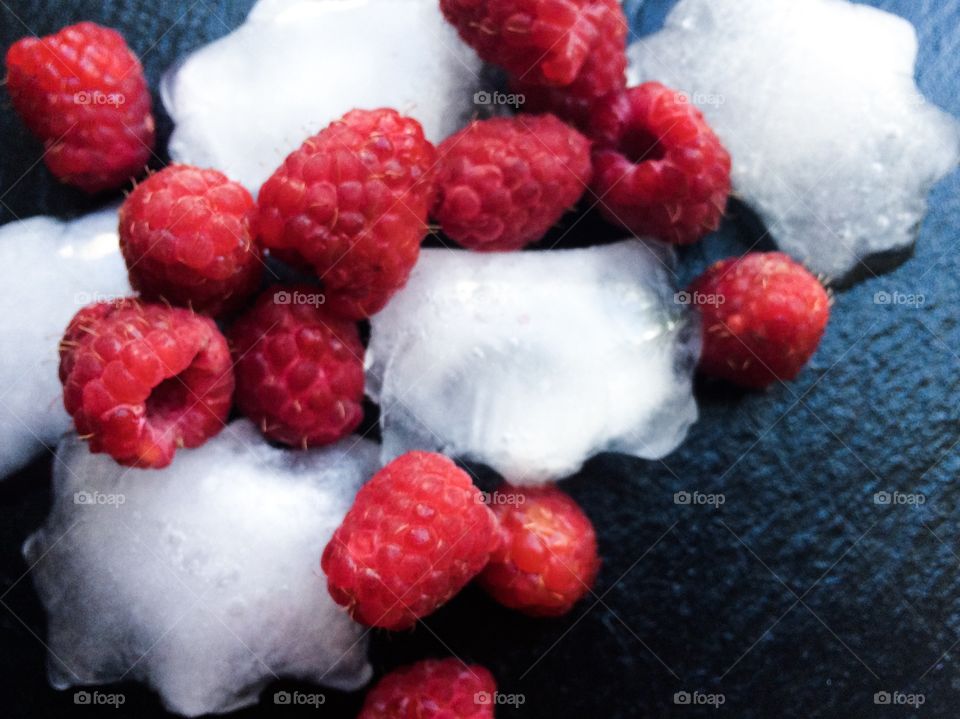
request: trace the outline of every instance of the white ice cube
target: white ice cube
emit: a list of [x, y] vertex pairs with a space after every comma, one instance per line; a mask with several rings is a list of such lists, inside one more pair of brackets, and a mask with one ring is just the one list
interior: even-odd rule
[[673, 254], [665, 248], [633, 239], [608, 246], [560, 251], [487, 254], [441, 249], [425, 249], [407, 285], [372, 322], [372, 334], [367, 356], [369, 394], [381, 405], [384, 462], [410, 449], [433, 450], [487, 464], [514, 483], [529, 484], [563, 478], [577, 471], [586, 459], [601, 451], [616, 451], [647, 458], [661, 458], [679, 445], [698, 413], [691, 391], [691, 377], [700, 347], [699, 326], [687, 308], [674, 298]]
[[359, 486], [379, 468], [376, 444], [351, 437], [329, 448], [301, 452], [271, 448], [251, 423], [241, 419], [199, 449], [179, 451], [172, 465], [164, 470], [128, 470], [104, 455], [93, 455], [74, 434], [61, 442], [54, 472], [54, 506], [44, 526], [27, 540], [24, 552], [48, 617], [49, 679], [56, 688], [133, 679], [144, 681], [157, 691], [168, 709], [187, 716], [229, 711], [255, 702], [264, 685], [278, 677], [294, 677], [341, 689], [357, 689], [370, 679], [363, 630], [330, 599], [319, 565], [322, 550], [349, 507]]
[[173, 160], [217, 168], [255, 192], [284, 159], [308, 137], [352, 109], [392, 107], [421, 121], [430, 140], [438, 142], [462, 127], [477, 110], [473, 94], [480, 86], [481, 62], [443, 18], [437, 0], [259, 0], [242, 27], [194, 53], [165, 76], [161, 89], [164, 105], [177, 125], [168, 147]]
[[836, 281], [866, 275], [905, 255], [916, 241], [931, 186], [955, 167], [960, 156], [960, 124], [924, 99], [913, 79], [919, 41], [911, 23], [881, 10], [843, 0], [681, 0], [669, 15], [664, 30], [635, 42], [629, 49], [631, 84], [655, 80], [685, 92], [702, 110], [733, 156], [733, 178], [736, 192], [762, 217], [775, 243], [814, 270]]
[[0, 433], [3, 437], [3, 449], [0, 453], [0, 478], [17, 470], [42, 451], [45, 445], [53, 446], [71, 424], [63, 407], [61, 387], [58, 377], [58, 346], [68, 322], [78, 310], [92, 302], [131, 294], [126, 268], [119, 250], [116, 207], [64, 223], [52, 217], [37, 217], [4, 225], [0, 229], [0, 314], [3, 318], [2, 335], [8, 352], [0, 368]]

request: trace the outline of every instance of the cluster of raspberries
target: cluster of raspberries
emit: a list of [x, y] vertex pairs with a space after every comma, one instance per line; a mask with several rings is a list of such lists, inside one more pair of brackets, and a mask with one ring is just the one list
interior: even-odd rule
[[[216, 170], [174, 164], [149, 175], [132, 189], [119, 211], [120, 246], [138, 297], [84, 307], [72, 320], [59, 347], [65, 406], [91, 449], [133, 467], [161, 468], [173, 461], [176, 450], [199, 446], [219, 431], [235, 409], [252, 419], [271, 440], [302, 449], [332, 443], [354, 431], [363, 418], [364, 348], [358, 323], [383, 308], [408, 279], [432, 219], [446, 237], [472, 251], [515, 251], [537, 242], [579, 203], [635, 235], [678, 245], [692, 244], [720, 226], [731, 190], [731, 158], [701, 113], [680, 93], [655, 82], [625, 87], [627, 23], [618, 0], [438, 0], [444, 15], [485, 61], [499, 65], [528, 100], [521, 114], [474, 122], [434, 147], [418, 122], [391, 109], [354, 110], [303, 142], [266, 181], [257, 197]], [[463, 470], [439, 455], [414, 452], [398, 458], [367, 482], [321, 557], [330, 593], [361, 623], [399, 631], [434, 611], [474, 578], [500, 603], [535, 616], [561, 615], [592, 588], [599, 564], [593, 525], [572, 499], [554, 487], [531, 491], [507, 486], [485, 501]], [[44, 161], [56, 177], [91, 194], [114, 190], [143, 175], [155, 141], [150, 96], [141, 65], [118, 32], [83, 22], [48, 37], [21, 39], [6, 54], [8, 92], [28, 128], [45, 144]], [[703, 329], [702, 373], [753, 389], [795, 377], [815, 352], [827, 324], [830, 301], [819, 280], [780, 253], [757, 253], [718, 262], [683, 293], [699, 311]], [[486, 670], [450, 661], [427, 661], [389, 676], [370, 693], [362, 717], [425, 716], [492, 717], [493, 679]], [[314, 275], [304, 284], [263, 286], [267, 257]]]

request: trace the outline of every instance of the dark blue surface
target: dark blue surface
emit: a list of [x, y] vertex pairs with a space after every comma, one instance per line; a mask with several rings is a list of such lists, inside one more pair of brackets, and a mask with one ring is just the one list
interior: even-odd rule
[[[491, 667], [504, 692], [525, 694], [523, 709], [502, 708], [498, 716], [621, 718], [691, 716], [870, 718], [913, 715], [909, 710], [874, 705], [875, 691], [924, 693], [923, 716], [952, 719], [960, 715], [960, 492], [957, 487], [960, 418], [954, 402], [960, 380], [960, 332], [957, 303], [960, 296], [960, 175], [954, 173], [936, 188], [915, 257], [894, 272], [836, 295], [832, 320], [819, 354], [797, 382], [759, 394], [741, 394], [706, 384], [699, 388], [703, 416], [683, 448], [659, 464], [608, 455], [597, 459], [567, 485], [597, 523], [605, 563], [595, 594], [565, 619], [538, 622], [515, 616], [470, 590], [410, 635], [376, 635], [373, 654], [378, 670], [425, 656], [455, 654]], [[241, 22], [249, 2], [58, 2], [2, 0], [0, 4], [0, 49], [27, 31], [14, 19], [14, 13], [41, 35], [75, 19], [92, 19], [121, 28], [144, 59], [151, 85], [174, 59]], [[0, 715], [14, 717], [62, 716], [76, 712], [71, 695], [49, 691], [43, 678], [43, 614], [27, 580], [3, 597], [0, 618]], [[68, 215], [90, 208], [82, 197], [51, 182], [43, 166], [32, 166], [40, 152], [2, 99], [0, 103], [0, 221], [42, 213]], [[921, 38], [919, 82], [930, 99], [960, 117], [960, 1], [882, 0], [876, 4], [914, 21]], [[48, 462], [41, 462], [0, 488], [0, 594], [25, 571], [18, 545], [46, 514]], [[736, 208], [721, 232], [683, 256], [684, 277], [692, 277], [712, 258], [743, 251], [757, 234]], [[99, 711], [106, 716], [147, 716], [159, 710], [150, 692], [127, 685], [127, 709]], [[673, 705], [676, 690], [724, 693], [726, 701], [720, 711]], [[674, 505], [673, 494], [681, 490], [724, 493], [726, 503], [718, 510]], [[641, 31], [655, 30], [672, 2], [634, 2]], [[353, 716], [361, 698], [330, 692], [322, 716]], [[876, 505], [876, 491], [923, 493], [923, 507]], [[877, 292], [922, 296], [919, 307], [875, 303]]]

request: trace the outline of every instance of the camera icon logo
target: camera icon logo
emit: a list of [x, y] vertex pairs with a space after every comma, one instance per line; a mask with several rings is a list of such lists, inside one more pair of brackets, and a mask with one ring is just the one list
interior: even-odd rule
[[891, 696], [890, 692], [885, 691], [881, 691], [874, 694], [874, 703], [877, 705], [891, 705]]
[[291, 700], [292, 698], [290, 693], [286, 691], [279, 691], [274, 694], [274, 704], [279, 705], [287, 705], [291, 704]]
[[290, 292], [281, 290], [282, 291], [277, 291], [274, 295], [274, 303], [278, 305], [287, 305], [291, 304], [292, 298]]
[[874, 494], [874, 503], [877, 505], [889, 505], [891, 502], [891, 494], [886, 491], [881, 491]]
[[678, 505], [690, 505], [692, 496], [690, 492], [685, 491], [681, 491], [674, 494], [674, 503]]
[[480, 691], [475, 694], [474, 699], [475, 704], [480, 705], [488, 705], [492, 703], [492, 698], [490, 692]]
[[481, 90], [474, 94], [474, 103], [478, 105], [489, 105], [492, 101], [492, 97], [490, 92]]
[[74, 503], [80, 505], [91, 505], [95, 503], [95, 499], [93, 494], [86, 490], [74, 493]]
[[675, 705], [690, 705], [692, 700], [692, 696], [689, 692], [685, 691], [681, 691], [674, 694], [673, 700]]
[[91, 704], [92, 695], [87, 691], [76, 691], [73, 698], [76, 705], [87, 705]]

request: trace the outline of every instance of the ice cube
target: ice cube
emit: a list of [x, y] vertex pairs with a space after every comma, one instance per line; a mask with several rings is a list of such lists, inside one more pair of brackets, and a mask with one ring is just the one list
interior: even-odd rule
[[217, 168], [255, 192], [283, 160], [309, 136], [352, 109], [392, 107], [421, 121], [430, 140], [438, 142], [462, 127], [477, 110], [473, 96], [481, 85], [481, 62], [442, 18], [437, 0], [259, 0], [241, 28], [194, 53], [165, 76], [161, 88], [164, 105], [177, 125], [168, 148], [174, 160]]
[[103, 455], [92, 455], [85, 444], [72, 434], [62, 439], [54, 472], [54, 504], [46, 523], [23, 547], [39, 594], [48, 614], [48, 675], [55, 688], [136, 679], [153, 686], [169, 709], [188, 716], [227, 711], [254, 703], [264, 685], [278, 677], [296, 677], [340, 689], [356, 689], [370, 678], [363, 629], [331, 601], [319, 564], [321, 552], [350, 505], [359, 485], [378, 469], [376, 444], [352, 437], [328, 448], [302, 452], [271, 448], [249, 421], [240, 419], [199, 449], [179, 451], [172, 465], [164, 470], [129, 470]]
[[0, 314], [3, 318], [4, 343], [10, 350], [0, 368], [0, 434], [3, 438], [3, 451], [0, 455], [0, 478], [17, 470], [42, 451], [45, 444], [53, 446], [71, 424], [63, 408], [58, 371], [58, 344], [68, 323], [78, 309], [91, 302], [131, 294], [125, 265], [119, 251], [116, 208], [110, 208], [67, 223], [51, 217], [36, 217], [3, 225], [0, 229]]
[[917, 237], [931, 186], [955, 167], [960, 156], [960, 124], [925, 99], [913, 80], [919, 40], [910, 22], [880, 10], [842, 0], [681, 0], [669, 15], [664, 30], [633, 43], [629, 50], [631, 84], [654, 79], [685, 92], [703, 111], [733, 156], [733, 177], [736, 192], [760, 215], [776, 244], [815, 271], [840, 282], [885, 269], [908, 254]]
[[656, 459], [675, 449], [698, 414], [691, 390], [691, 377], [700, 349], [699, 325], [673, 292], [673, 254], [666, 248], [634, 239], [590, 249], [490, 254], [441, 249], [425, 249], [407, 285], [373, 321], [367, 358], [369, 394], [382, 406], [383, 462], [411, 449], [428, 449], [486, 464], [514, 483], [531, 484], [562, 478], [576, 472], [587, 458], [601, 451], [614, 451]]

